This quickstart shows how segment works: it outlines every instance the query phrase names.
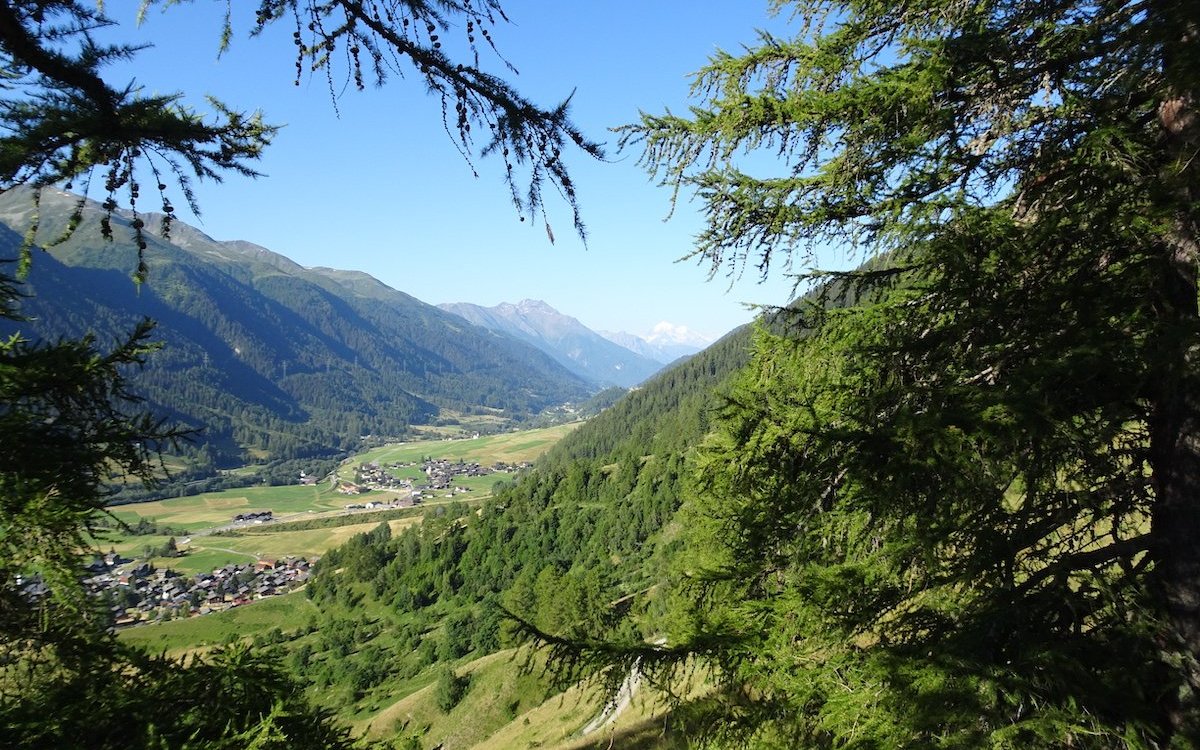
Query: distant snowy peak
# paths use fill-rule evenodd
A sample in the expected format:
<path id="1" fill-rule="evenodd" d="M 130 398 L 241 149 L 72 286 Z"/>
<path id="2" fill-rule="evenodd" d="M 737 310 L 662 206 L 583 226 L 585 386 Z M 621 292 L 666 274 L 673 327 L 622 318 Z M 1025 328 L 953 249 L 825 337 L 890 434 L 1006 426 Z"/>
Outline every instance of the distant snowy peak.
<path id="1" fill-rule="evenodd" d="M 689 356 L 700 351 L 712 343 L 713 339 L 690 329 L 686 326 L 663 321 L 655 325 L 650 333 L 640 336 L 626 332 L 598 332 L 605 338 L 624 347 L 656 361 L 666 364 L 684 356 Z"/>
<path id="2" fill-rule="evenodd" d="M 515 307 L 516 310 L 526 315 L 533 314 L 537 314 L 553 316 L 558 316 L 563 315 L 547 303 L 540 300 L 526 299 L 517 303 L 515 306 L 507 303 L 502 303 L 501 306 Z M 572 317 L 571 320 L 576 320 Z"/>
<path id="3" fill-rule="evenodd" d="M 663 363 L 656 359 L 625 348 L 589 329 L 573 317 L 561 313 L 543 301 L 526 299 L 518 303 L 502 303 L 493 307 L 484 307 L 468 303 L 448 303 L 439 306 L 474 324 L 509 335 L 531 344 L 549 354 L 573 372 L 599 385 L 615 385 L 626 387 L 637 385 L 660 369 Z"/>
<path id="4" fill-rule="evenodd" d="M 646 341 L 652 344 L 662 346 L 685 346 L 694 347 L 698 351 L 706 347 L 713 342 L 713 338 L 692 330 L 684 325 L 676 325 L 666 321 L 661 321 L 655 325 L 650 334 L 644 337 Z"/>

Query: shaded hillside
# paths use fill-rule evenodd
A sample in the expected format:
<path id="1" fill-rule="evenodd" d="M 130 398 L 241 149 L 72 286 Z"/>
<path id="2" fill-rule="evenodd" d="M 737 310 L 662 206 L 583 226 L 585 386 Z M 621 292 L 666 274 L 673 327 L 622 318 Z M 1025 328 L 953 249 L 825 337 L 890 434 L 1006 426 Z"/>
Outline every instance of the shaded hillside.
<path id="1" fill-rule="evenodd" d="M 438 306 L 486 329 L 505 333 L 541 349 L 574 373 L 600 385 L 635 386 L 662 368 L 662 364 L 612 341 L 586 327 L 576 319 L 561 313 L 544 302 L 533 300 L 524 300 L 517 304 L 505 303 L 490 308 L 468 303 L 449 303 Z"/>
<path id="2" fill-rule="evenodd" d="M 204 430 L 206 449 L 217 462 L 238 462 L 250 455 L 273 458 L 320 454 L 357 444 L 360 435 L 402 435 L 409 424 L 428 422 L 448 412 L 487 413 L 518 421 L 559 403 L 587 398 L 594 388 L 534 348 L 479 328 L 360 273 L 306 268 L 249 242 L 217 242 L 192 227 L 175 223 L 170 241 L 148 234 L 145 255 L 150 280 L 138 289 L 129 277 L 138 264 L 128 218 L 113 216 L 114 243 L 101 239 L 98 209 L 90 206 L 79 229 L 51 253 L 36 253 L 23 312 L 34 320 L 20 327 L 30 337 L 51 339 L 94 331 L 103 339 L 118 336 L 144 315 L 156 319 L 163 347 L 139 378 L 152 410 Z M 28 192 L 0 195 L 0 217 L 9 227 L 0 239 L 10 258 L 33 214 Z M 71 201 L 68 195 L 47 190 L 41 206 L 40 239 L 61 235 Z M 156 217 L 147 217 L 147 227 L 158 227 Z"/>

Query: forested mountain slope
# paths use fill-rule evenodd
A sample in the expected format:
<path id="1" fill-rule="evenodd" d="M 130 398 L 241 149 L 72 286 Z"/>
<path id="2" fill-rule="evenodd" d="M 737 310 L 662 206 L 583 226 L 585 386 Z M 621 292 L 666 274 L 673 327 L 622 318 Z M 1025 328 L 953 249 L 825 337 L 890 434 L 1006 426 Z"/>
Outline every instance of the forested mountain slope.
<path id="1" fill-rule="evenodd" d="M 718 388 L 750 359 L 750 330 L 744 326 L 686 362 L 662 372 L 563 439 L 529 473 L 488 501 L 478 513 L 468 514 L 466 507 L 427 513 L 425 523 L 393 537 L 384 526 L 326 554 L 306 590 L 323 612 L 313 634 L 297 632 L 284 648 L 302 657 L 289 657 L 302 676 L 324 691 L 322 695 L 358 710 L 406 695 L 406 680 L 434 662 L 454 662 L 468 654 L 483 655 L 510 643 L 501 606 L 550 631 L 580 635 L 600 633 L 615 624 L 613 601 L 652 588 L 672 545 L 672 522 L 679 506 L 686 456 L 707 434 L 711 409 L 719 403 Z M 653 597 L 638 596 L 636 606 L 653 606 Z M 345 632 L 345 643 L 327 634 Z"/>
<path id="2" fill-rule="evenodd" d="M 129 278 L 139 264 L 129 217 L 112 216 L 113 243 L 100 238 L 101 209 L 89 203 L 79 229 L 48 253 L 36 253 L 21 309 L 33 320 L 19 327 L 28 337 L 51 339 L 94 331 L 102 339 L 118 337 L 144 315 L 158 321 L 157 337 L 164 345 L 138 379 L 153 410 L 188 425 L 203 428 L 204 455 L 219 464 L 244 461 L 248 457 L 300 457 L 356 445 L 360 434 L 400 435 L 409 424 L 429 422 L 445 412 L 491 413 L 519 420 L 550 406 L 587 397 L 594 389 L 535 348 L 471 325 L 359 272 L 304 268 L 275 253 L 246 242 L 217 242 L 191 227 L 175 222 L 168 240 L 156 235 L 158 217 L 145 216 L 148 278 L 139 288 Z M 12 258 L 35 212 L 29 192 L 13 191 L 0 197 L 5 255 Z M 39 243 L 62 235 L 74 197 L 47 189 L 40 206 Z"/>
<path id="3" fill-rule="evenodd" d="M 468 565 L 478 563 L 497 587 L 510 587 L 511 608 L 528 613 L 559 606 L 568 595 L 549 583 L 543 579 L 561 575 L 572 580 L 592 579 L 598 606 L 642 586 L 656 574 L 648 562 L 679 505 L 687 454 L 702 440 L 708 429 L 711 409 L 719 403 L 718 386 L 749 360 L 750 327 L 740 328 L 692 359 L 662 373 L 559 442 L 530 476 L 499 496 L 473 527 L 480 540 L 465 558 Z M 563 626 L 576 622 L 578 614 L 557 613 L 544 618 Z"/>

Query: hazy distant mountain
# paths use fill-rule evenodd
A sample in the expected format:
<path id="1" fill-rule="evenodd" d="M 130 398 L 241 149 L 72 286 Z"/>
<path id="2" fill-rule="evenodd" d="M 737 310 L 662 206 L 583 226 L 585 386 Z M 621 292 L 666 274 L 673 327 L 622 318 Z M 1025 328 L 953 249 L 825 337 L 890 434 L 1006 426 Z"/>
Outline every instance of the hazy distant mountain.
<path id="1" fill-rule="evenodd" d="M 681 357 L 692 355 L 702 350 L 712 343 L 712 339 L 691 330 L 685 326 L 675 325 L 665 321 L 657 324 L 651 333 L 644 337 L 622 331 L 618 332 L 599 331 L 600 335 L 613 342 L 663 364 L 670 363 Z"/>
<path id="2" fill-rule="evenodd" d="M 205 429 L 204 438 L 218 462 L 231 462 L 250 455 L 265 458 L 311 455 L 356 444 L 361 434 L 401 435 L 406 427 L 458 413 L 485 413 L 519 419 L 564 402 L 584 400 L 597 389 L 533 346 L 473 325 L 358 272 L 305 267 L 252 243 L 216 241 L 191 226 L 175 222 L 169 240 L 147 234 L 149 281 L 138 290 L 129 277 L 137 262 L 128 217 L 113 216 L 114 242 L 104 242 L 99 227 L 100 210 L 92 204 L 76 233 L 50 253 L 36 252 L 28 286 L 35 295 L 21 305 L 32 322 L 18 326 L 29 338 L 52 339 L 95 331 L 100 341 L 113 340 L 145 315 L 158 321 L 157 337 L 165 343 L 138 380 L 156 412 Z M 0 256 L 12 257 L 33 214 L 29 192 L 9 191 L 0 198 Z M 47 190 L 40 205 L 40 237 L 57 237 L 62 231 L 74 196 Z M 158 217 L 144 217 L 148 230 L 158 226 Z M 15 327 L 4 324 L 0 335 Z"/>
<path id="3" fill-rule="evenodd" d="M 638 384 L 659 370 L 663 363 L 616 344 L 588 328 L 574 318 L 559 312 L 545 302 L 525 299 L 517 304 L 505 303 L 490 308 L 468 303 L 450 303 L 439 305 L 443 309 L 461 316 L 472 323 L 495 331 L 505 333 L 541 349 L 573 372 L 598 384 L 628 387 Z"/>

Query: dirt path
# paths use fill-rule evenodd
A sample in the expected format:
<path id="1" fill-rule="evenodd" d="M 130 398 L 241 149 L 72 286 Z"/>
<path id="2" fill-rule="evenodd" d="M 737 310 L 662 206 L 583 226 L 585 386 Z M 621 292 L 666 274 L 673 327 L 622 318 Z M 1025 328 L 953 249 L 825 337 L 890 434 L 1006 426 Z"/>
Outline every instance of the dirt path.
<path id="1" fill-rule="evenodd" d="M 580 734 L 585 737 L 614 723 L 629 706 L 640 685 L 641 679 L 640 671 L 635 667 L 626 677 L 618 691 L 614 701 L 605 705 L 600 714 L 582 728 Z"/>

